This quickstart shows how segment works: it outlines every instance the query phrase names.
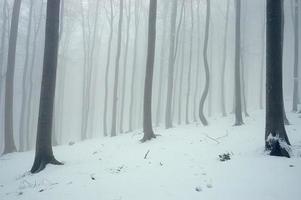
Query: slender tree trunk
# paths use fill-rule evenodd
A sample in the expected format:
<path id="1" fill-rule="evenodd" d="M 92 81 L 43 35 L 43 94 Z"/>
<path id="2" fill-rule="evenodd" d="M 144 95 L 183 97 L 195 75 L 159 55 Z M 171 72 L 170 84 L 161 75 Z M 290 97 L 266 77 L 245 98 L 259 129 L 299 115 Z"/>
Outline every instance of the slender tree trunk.
<path id="1" fill-rule="evenodd" d="M 190 34 L 191 32 L 190 39 L 189 61 L 188 70 L 188 74 L 187 81 L 188 87 L 186 95 L 186 107 L 185 112 L 186 110 L 185 120 L 186 124 L 189 124 L 189 111 L 191 87 L 191 79 L 192 63 L 193 45 L 193 37 L 194 25 L 193 8 L 193 1 L 191 0 L 190 12 L 191 16 L 191 27 Z"/>
<path id="2" fill-rule="evenodd" d="M 261 50 L 262 50 L 261 55 L 262 55 L 261 60 L 260 79 L 260 85 L 259 104 L 259 108 L 262 110 L 264 106 L 263 107 L 264 85 L 264 77 L 265 59 L 265 42 L 266 22 L 266 15 L 265 13 L 262 29 L 262 36 L 261 34 L 262 39 L 262 43 Z"/>
<path id="3" fill-rule="evenodd" d="M 183 25 L 182 42 L 181 60 L 181 65 L 180 63 L 181 68 L 180 77 L 179 86 L 178 103 L 178 124 L 180 125 L 182 121 L 182 108 L 183 86 L 184 73 L 185 63 L 185 49 L 186 45 L 185 41 L 186 37 L 186 20 L 185 13 L 185 9 L 184 7 L 183 20 Z M 185 6 L 185 4 L 182 5 Z"/>
<path id="4" fill-rule="evenodd" d="M 110 31 L 108 43 L 107 56 L 106 68 L 105 75 L 105 93 L 104 98 L 105 96 L 104 103 L 104 109 L 103 122 L 103 126 L 104 136 L 106 136 L 108 135 L 107 128 L 107 121 L 108 115 L 107 117 L 108 99 L 108 82 L 109 70 L 111 58 L 112 39 L 113 35 L 113 17 L 114 19 L 113 12 L 113 7 L 112 0 L 110 0 L 110 18 L 109 16 Z"/>
<path id="5" fill-rule="evenodd" d="M 153 131 L 152 126 L 152 89 L 153 77 L 154 61 L 155 55 L 156 33 L 156 22 L 157 4 L 157 0 L 150 0 L 149 15 L 148 41 L 147 61 L 146 66 L 145 84 L 144 95 L 144 105 L 143 114 L 144 112 L 143 121 L 143 126 L 144 136 L 142 139 L 143 142 L 151 139 L 156 137 Z"/>
<path id="6" fill-rule="evenodd" d="M 23 73 L 22 82 L 22 98 L 21 113 L 19 129 L 20 152 L 25 150 L 25 146 L 24 142 L 27 134 L 26 129 L 27 124 L 25 123 L 26 119 L 26 114 L 28 111 L 27 107 L 26 109 L 26 104 L 28 97 L 28 89 L 27 85 L 28 79 L 29 69 L 29 56 L 31 33 L 32 20 L 33 8 L 33 0 L 30 1 L 30 6 L 27 31 L 27 35 L 25 49 L 25 60 Z"/>
<path id="7" fill-rule="evenodd" d="M 225 23 L 224 41 L 223 50 L 223 63 L 222 67 L 221 82 L 221 106 L 222 116 L 225 117 L 227 116 L 226 108 L 225 103 L 226 105 L 225 92 L 225 72 L 226 68 L 227 54 L 227 48 L 228 44 L 227 39 L 228 32 L 229 20 L 229 14 L 230 4 L 230 0 L 227 0 L 227 7 Z"/>
<path id="8" fill-rule="evenodd" d="M 5 125 L 4 142 L 5 142 L 4 146 L 4 150 L 3 154 L 11 153 L 12 152 L 16 151 L 15 143 L 14 141 L 13 118 L 13 106 L 14 80 L 15 64 L 16 48 L 18 31 L 19 17 L 21 4 L 21 0 L 16 0 L 14 1 L 13 10 L 11 24 L 9 40 L 7 67 L 6 79 L 6 83 L 5 88 L 6 86 L 5 95 L 5 122 L 4 127 Z"/>
<path id="9" fill-rule="evenodd" d="M 294 64 L 294 72 L 293 77 L 294 81 L 293 94 L 293 101 L 292 110 L 293 112 L 297 112 L 298 111 L 299 95 L 299 69 L 298 71 L 299 65 L 299 12 L 298 1 L 300 0 L 295 0 L 294 23 Z"/>
<path id="10" fill-rule="evenodd" d="M 113 102 L 112 119 L 111 136 L 113 137 L 117 135 L 116 130 L 116 118 L 117 104 L 118 96 L 117 98 L 118 86 L 119 72 L 121 48 L 122 27 L 123 19 L 123 0 L 120 0 L 119 22 L 118 25 L 118 36 L 117 47 L 117 51 L 115 63 L 115 76 L 114 80 L 113 97 Z"/>
<path id="11" fill-rule="evenodd" d="M 133 65 L 131 77 L 131 93 L 130 102 L 129 121 L 129 132 L 133 131 L 133 127 L 134 109 L 134 100 L 135 86 L 135 82 L 137 63 L 137 56 L 138 38 L 139 24 L 138 5 L 138 1 L 136 1 L 135 4 L 135 31 L 134 44 L 133 61 Z"/>
<path id="12" fill-rule="evenodd" d="M 210 4 L 210 0 L 207 0 L 206 13 L 206 21 L 205 34 L 204 45 L 203 54 L 205 70 L 205 78 L 206 76 L 205 88 L 201 97 L 199 108 L 199 115 L 201 122 L 204 126 L 208 126 L 208 122 L 204 114 L 204 107 L 205 101 L 207 97 L 209 89 L 209 85 L 210 81 L 209 78 L 210 78 L 208 62 L 208 44 L 209 38 L 210 20 L 210 10 L 211 12 Z"/>
<path id="13" fill-rule="evenodd" d="M 172 115 L 171 117 L 172 100 L 174 73 L 174 60 L 175 42 L 176 26 L 177 10 L 177 6 L 178 0 L 174 0 L 172 6 L 171 22 L 170 33 L 170 39 L 169 58 L 168 76 L 167 95 L 166 109 L 165 118 L 165 126 L 168 130 L 168 128 L 172 128 Z"/>
<path id="14" fill-rule="evenodd" d="M 34 163 L 30 173 L 37 173 L 41 171 L 45 168 L 48 163 L 53 164 L 63 164 L 56 160 L 53 154 L 51 142 L 51 138 L 53 117 L 53 112 L 55 91 L 56 79 L 57 64 L 58 52 L 59 30 L 59 22 L 60 4 L 60 0 L 48 0 L 47 3 L 46 29 L 45 42 L 44 60 L 43 69 L 42 82 L 40 102 L 39 117 L 37 136 L 36 145 L 36 151 Z"/>
<path id="15" fill-rule="evenodd" d="M 201 28 L 200 4 L 200 1 L 198 1 L 197 4 L 197 58 L 196 75 L 195 83 L 194 100 L 194 104 L 193 112 L 194 122 L 197 122 L 198 117 L 197 114 L 197 108 L 198 104 L 199 92 L 200 81 L 199 77 L 201 65 Z"/>
<path id="16" fill-rule="evenodd" d="M 126 77 L 128 58 L 129 40 L 130 31 L 131 13 L 131 0 L 129 0 L 128 6 L 128 10 L 126 28 L 126 40 L 124 58 L 124 62 L 123 64 L 124 68 L 122 78 L 123 82 L 122 83 L 122 94 L 121 103 L 120 124 L 120 133 L 123 133 L 124 131 L 123 127 L 124 123 L 124 114 L 125 102 L 126 84 Z"/>
<path id="17" fill-rule="evenodd" d="M 271 151 L 270 154 L 277 156 L 283 156 L 290 157 L 288 150 L 283 145 L 284 142 L 290 145 L 286 132 L 284 125 L 283 116 L 283 97 L 282 74 L 282 68 L 283 46 L 282 44 L 283 40 L 283 0 L 267 0 L 267 51 L 266 55 L 267 55 L 266 61 L 267 65 L 266 76 L 267 81 L 266 96 L 266 118 L 265 141 L 265 145 L 266 149 Z"/>
<path id="18" fill-rule="evenodd" d="M 242 114 L 242 110 L 241 91 L 241 68 L 240 64 L 241 52 L 240 53 L 241 47 L 241 32 L 240 27 L 241 27 L 240 23 L 241 19 L 241 0 L 236 0 L 236 24 L 235 33 L 236 37 L 235 42 L 235 124 L 233 125 L 238 126 L 239 126 L 243 124 Z"/>

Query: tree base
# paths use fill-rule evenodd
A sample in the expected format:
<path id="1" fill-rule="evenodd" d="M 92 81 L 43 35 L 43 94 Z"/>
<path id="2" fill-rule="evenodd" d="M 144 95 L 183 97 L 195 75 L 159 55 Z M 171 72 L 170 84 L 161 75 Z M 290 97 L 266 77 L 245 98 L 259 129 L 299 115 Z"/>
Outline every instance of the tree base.
<path id="1" fill-rule="evenodd" d="M 153 134 L 144 134 L 144 137 L 139 141 L 143 143 L 145 142 L 156 138 L 156 135 L 152 133 Z"/>
<path id="2" fill-rule="evenodd" d="M 200 120 L 203 125 L 204 126 L 208 126 L 209 123 L 208 122 L 206 118 L 203 114 L 200 114 Z"/>
<path id="3" fill-rule="evenodd" d="M 48 158 L 42 158 L 42 156 L 38 156 L 40 157 L 36 157 L 34 162 L 33 166 L 30 171 L 33 174 L 38 173 L 45 169 L 47 164 L 59 165 L 63 165 L 64 164 L 58 161 L 52 156 L 53 157 L 46 159 Z"/>
<path id="4" fill-rule="evenodd" d="M 290 158 L 290 149 L 289 144 L 287 144 L 284 140 L 277 137 L 273 137 L 269 136 L 266 142 L 266 150 L 270 151 L 269 155 L 274 156 L 285 157 Z"/>

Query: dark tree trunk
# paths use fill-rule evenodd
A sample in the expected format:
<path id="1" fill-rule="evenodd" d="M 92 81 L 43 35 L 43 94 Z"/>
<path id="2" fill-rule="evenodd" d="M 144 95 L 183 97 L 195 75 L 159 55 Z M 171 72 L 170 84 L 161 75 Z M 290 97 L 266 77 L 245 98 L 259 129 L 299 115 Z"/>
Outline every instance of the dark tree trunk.
<path id="1" fill-rule="evenodd" d="M 236 0 L 236 20 L 235 33 L 236 37 L 235 42 L 235 122 L 234 126 L 239 126 L 243 124 L 242 113 L 242 109 L 241 90 L 241 69 L 240 65 L 241 55 L 241 29 L 240 31 L 241 23 L 240 25 L 241 17 L 241 0 Z"/>
<path id="2" fill-rule="evenodd" d="M 226 105 L 225 92 L 225 72 L 226 68 L 227 54 L 227 40 L 228 30 L 229 18 L 230 0 L 227 0 L 227 7 L 225 23 L 224 41 L 223 50 L 223 63 L 222 67 L 221 82 L 221 106 L 222 116 L 225 117 L 227 116 L 226 108 L 225 103 Z"/>
<path id="3" fill-rule="evenodd" d="M 55 91 L 56 79 L 57 64 L 58 52 L 59 30 L 59 22 L 60 4 L 60 0 L 48 0 L 47 3 L 46 29 L 45 40 L 45 44 L 44 59 L 43 68 L 42 83 L 40 100 L 40 104 L 38 126 L 36 144 L 36 150 L 34 163 L 30 173 L 37 173 L 44 169 L 48 163 L 53 164 L 62 164 L 54 158 L 52 149 L 51 138 L 52 132 L 53 112 Z"/>
<path id="4" fill-rule="evenodd" d="M 299 69 L 298 71 L 299 65 L 299 9 L 298 5 L 299 3 L 298 1 L 300 0 L 295 0 L 294 23 L 294 64 L 294 72 L 293 76 L 294 80 L 293 95 L 293 101 L 292 110 L 293 112 L 297 112 L 298 111 L 299 95 Z"/>
<path id="5" fill-rule="evenodd" d="M 149 15 L 148 41 L 147 59 L 146 68 L 144 95 L 143 118 L 143 127 L 144 135 L 141 141 L 144 142 L 151 139 L 156 137 L 153 131 L 152 124 L 152 93 L 153 75 L 154 63 L 155 55 L 156 33 L 156 24 L 157 4 L 157 0 L 150 0 Z"/>
<path id="6" fill-rule="evenodd" d="M 208 95 L 209 87 L 210 79 L 209 81 L 210 75 L 208 61 L 208 44 L 209 38 L 210 20 L 210 10 L 211 12 L 210 4 L 210 0 L 207 0 L 206 13 L 206 22 L 205 33 L 204 44 L 203 55 L 205 70 L 205 76 L 206 78 L 205 87 L 201 97 L 199 108 L 199 115 L 201 123 L 205 126 L 209 125 L 208 124 L 208 122 L 204 114 L 204 107 L 205 101 Z"/>
<path id="7" fill-rule="evenodd" d="M 28 79 L 29 69 L 29 51 L 31 35 L 32 16 L 33 12 L 33 0 L 30 1 L 30 6 L 28 22 L 27 33 L 26 43 L 25 50 L 25 59 L 22 82 L 22 93 L 23 91 L 22 97 L 21 114 L 20 123 L 19 127 L 20 127 L 19 131 L 20 151 L 24 151 L 25 149 L 25 139 L 27 134 L 26 129 L 27 124 L 25 123 L 26 121 L 26 114 L 28 110 L 28 107 L 26 107 L 26 103 L 28 98 L 28 89 L 27 85 Z"/>
<path id="8" fill-rule="evenodd" d="M 18 31 L 19 17 L 20 12 L 21 0 L 15 0 L 14 2 L 12 16 L 10 32 L 9 40 L 7 68 L 6 78 L 5 103 L 5 122 L 4 127 L 5 125 L 4 140 L 4 150 L 3 154 L 10 153 L 16 151 L 15 142 L 14 142 L 13 119 L 13 106 L 14 84 L 15 62 L 16 48 Z"/>
<path id="9" fill-rule="evenodd" d="M 165 116 L 165 126 L 168 130 L 168 128 L 172 128 L 172 115 L 171 117 L 172 107 L 173 86 L 174 76 L 174 60 L 175 44 L 176 28 L 177 8 L 177 4 L 178 0 L 174 0 L 172 6 L 171 22 L 170 33 L 170 38 L 169 57 L 168 76 L 167 95 L 166 109 Z"/>
<path id="10" fill-rule="evenodd" d="M 284 156 L 289 157 L 289 151 L 283 143 L 290 145 L 286 132 L 284 125 L 283 116 L 283 101 L 282 70 L 283 44 L 282 46 L 283 38 L 283 0 L 267 0 L 267 31 L 266 36 L 267 40 L 266 45 L 267 47 L 266 58 L 266 116 L 265 143 L 266 150 L 269 150 L 271 155 L 280 156 Z"/>
<path id="11" fill-rule="evenodd" d="M 193 1 L 191 0 L 190 10 L 191 18 L 191 27 L 190 34 L 191 32 L 190 39 L 189 62 L 188 67 L 187 86 L 188 86 L 186 96 L 186 107 L 185 112 L 186 110 L 185 120 L 186 124 L 189 124 L 189 111 L 191 87 L 191 79 L 192 67 L 192 63 L 193 45 L 193 37 L 194 25 L 193 8 Z"/>
<path id="12" fill-rule="evenodd" d="M 114 80 L 113 97 L 113 104 L 112 115 L 112 119 L 111 136 L 113 137 L 117 135 L 116 130 L 116 124 L 117 118 L 116 120 L 117 115 L 116 110 L 117 112 L 117 108 L 118 94 L 117 96 L 118 88 L 119 72 L 121 48 L 122 27 L 123 19 L 123 0 L 120 0 L 120 5 L 119 3 L 120 8 L 119 15 L 118 32 L 117 51 L 115 63 L 115 76 Z"/>
<path id="13" fill-rule="evenodd" d="M 112 36 L 113 38 L 113 17 L 114 19 L 113 12 L 113 7 L 112 0 L 110 0 L 110 17 L 108 17 L 108 19 L 110 26 L 110 31 L 108 43 L 107 56 L 106 68 L 105 75 L 105 93 L 104 97 L 105 97 L 104 101 L 104 105 L 103 122 L 103 126 L 104 136 L 106 136 L 108 135 L 107 128 L 107 117 L 108 99 L 108 84 L 109 69 L 111 58 Z"/>

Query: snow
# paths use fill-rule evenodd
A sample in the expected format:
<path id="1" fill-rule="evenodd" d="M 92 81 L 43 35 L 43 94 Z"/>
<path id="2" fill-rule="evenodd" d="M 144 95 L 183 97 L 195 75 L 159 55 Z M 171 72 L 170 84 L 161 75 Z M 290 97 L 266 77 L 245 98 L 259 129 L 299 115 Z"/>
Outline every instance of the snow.
<path id="1" fill-rule="evenodd" d="M 205 199 L 216 200 L 250 199 L 271 200 L 284 199 L 297 200 L 301 199 L 301 133 L 301 120 L 296 114 L 288 113 L 288 117 L 293 125 L 287 126 L 288 135 L 292 144 L 293 158 L 284 158 L 268 156 L 264 149 L 264 115 L 262 110 L 251 113 L 251 117 L 245 119 L 245 125 L 240 127 L 233 127 L 233 115 L 223 119 L 219 117 L 210 119 L 211 126 L 203 127 L 197 123 L 185 126 L 179 126 L 169 130 L 155 129 L 156 133 L 161 135 L 156 139 L 142 144 L 138 141 L 143 137 L 139 131 L 118 136 L 114 138 L 100 138 L 53 148 L 57 159 L 64 162 L 64 166 L 47 165 L 47 169 L 38 174 L 32 175 L 27 172 L 33 163 L 34 152 L 16 153 L 0 157 L 0 200 L 7 200 L 21 199 L 28 200 L 51 200 L 55 199 L 74 200 L 137 200 L 182 200 L 186 199 L 193 200 Z M 231 159 L 221 162 L 218 157 L 223 154 L 229 154 Z"/>

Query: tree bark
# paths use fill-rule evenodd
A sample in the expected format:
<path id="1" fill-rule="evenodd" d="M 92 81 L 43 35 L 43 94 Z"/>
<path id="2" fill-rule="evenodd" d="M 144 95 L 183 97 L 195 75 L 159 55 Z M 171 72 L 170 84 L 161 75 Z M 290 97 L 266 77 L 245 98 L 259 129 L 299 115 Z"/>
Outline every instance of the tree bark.
<path id="1" fill-rule="evenodd" d="M 156 24 L 157 4 L 157 0 L 150 0 L 149 15 L 148 41 L 147 61 L 146 66 L 146 71 L 145 80 L 144 91 L 143 122 L 143 127 L 144 135 L 142 139 L 142 143 L 153 138 L 156 138 L 152 128 L 152 93 L 153 75 L 154 63 L 155 55 L 156 33 Z"/>
<path id="2" fill-rule="evenodd" d="M 58 52 L 59 30 L 59 22 L 60 4 L 60 0 L 48 0 L 47 3 L 46 29 L 45 38 L 45 44 L 44 59 L 43 68 L 42 83 L 40 100 L 40 104 L 38 126 L 36 144 L 36 150 L 34 163 L 31 170 L 31 173 L 37 173 L 41 171 L 45 168 L 47 164 L 63 164 L 56 160 L 53 154 L 51 142 L 53 115 L 54 100 L 55 92 L 56 78 L 57 64 Z"/>
<path id="3" fill-rule="evenodd" d="M 299 95 L 299 54 L 299 5 L 298 7 L 299 2 L 298 1 L 300 0 L 295 0 L 294 22 L 294 63 L 294 72 L 293 77 L 294 81 L 293 94 L 293 101 L 292 110 L 293 112 L 297 112 L 298 111 Z"/>
<path id="4" fill-rule="evenodd" d="M 266 59 L 267 66 L 266 73 L 267 84 L 266 93 L 266 117 L 265 140 L 265 146 L 267 150 L 269 150 L 271 155 L 280 156 L 284 156 L 289 157 L 289 153 L 287 149 L 281 144 L 285 143 L 290 145 L 286 132 L 284 125 L 283 116 L 283 96 L 282 75 L 283 39 L 283 0 L 267 0 L 267 29 L 266 36 L 267 40 L 266 45 L 267 46 Z"/>

